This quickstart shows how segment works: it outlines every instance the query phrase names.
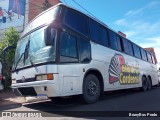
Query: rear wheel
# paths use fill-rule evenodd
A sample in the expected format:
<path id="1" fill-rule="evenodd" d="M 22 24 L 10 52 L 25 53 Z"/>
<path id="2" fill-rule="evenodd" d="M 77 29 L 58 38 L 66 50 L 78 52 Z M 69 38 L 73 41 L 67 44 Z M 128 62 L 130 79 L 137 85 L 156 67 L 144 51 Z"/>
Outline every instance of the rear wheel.
<path id="1" fill-rule="evenodd" d="M 95 75 L 91 74 L 89 74 L 89 76 L 88 74 L 84 80 L 83 85 L 83 92 L 82 97 L 85 103 L 93 103 L 97 101 L 99 99 L 100 95 L 100 84 L 98 79 Z"/>
<path id="2" fill-rule="evenodd" d="M 146 84 L 148 84 L 147 79 L 144 75 L 142 78 L 142 89 L 143 91 L 147 91 L 147 89 L 148 85 Z"/>
<path id="3" fill-rule="evenodd" d="M 148 82 L 147 89 L 150 90 L 151 90 L 152 86 L 151 79 L 152 78 L 148 77 L 147 82 Z"/>

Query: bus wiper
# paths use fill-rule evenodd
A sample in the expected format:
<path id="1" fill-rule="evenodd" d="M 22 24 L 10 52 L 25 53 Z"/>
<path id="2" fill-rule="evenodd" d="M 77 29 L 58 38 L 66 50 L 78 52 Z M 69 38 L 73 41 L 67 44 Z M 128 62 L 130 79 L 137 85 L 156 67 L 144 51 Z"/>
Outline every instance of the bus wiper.
<path id="1" fill-rule="evenodd" d="M 13 70 L 16 70 L 17 66 L 25 52 L 23 52 L 19 58 L 15 66 L 15 69 Z"/>
<path id="2" fill-rule="evenodd" d="M 29 56 L 29 60 L 32 66 L 35 67 L 36 71 L 39 72 L 39 70 L 35 64 L 34 64 L 30 55 L 29 53 L 28 58 Z"/>
<path id="3" fill-rule="evenodd" d="M 18 60 L 15 66 L 15 69 L 13 70 L 16 70 L 17 66 L 21 59 L 24 54 L 24 59 L 25 61 L 25 57 L 26 51 L 27 51 L 29 47 L 28 48 L 29 44 L 30 41 L 28 41 L 28 43 L 26 45 L 25 50 L 21 55 Z M 24 60 L 23 63 L 25 62 Z"/>

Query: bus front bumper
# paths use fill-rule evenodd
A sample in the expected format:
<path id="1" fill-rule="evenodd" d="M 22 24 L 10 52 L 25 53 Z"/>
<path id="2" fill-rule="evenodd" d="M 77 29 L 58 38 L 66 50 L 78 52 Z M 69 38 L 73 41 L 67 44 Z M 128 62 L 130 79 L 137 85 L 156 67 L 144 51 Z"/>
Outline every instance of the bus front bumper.
<path id="1" fill-rule="evenodd" d="M 42 96 L 53 97 L 60 96 L 59 91 L 59 87 L 55 85 L 52 81 L 44 80 L 42 81 L 32 82 L 20 83 L 12 84 L 11 89 L 12 87 L 13 92 L 18 96 Z"/>

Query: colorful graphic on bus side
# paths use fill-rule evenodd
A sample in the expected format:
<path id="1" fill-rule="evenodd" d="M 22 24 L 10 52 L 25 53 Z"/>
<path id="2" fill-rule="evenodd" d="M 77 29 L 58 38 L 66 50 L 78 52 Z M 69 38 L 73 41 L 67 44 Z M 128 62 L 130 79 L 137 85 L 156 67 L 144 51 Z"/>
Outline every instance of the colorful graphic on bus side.
<path id="1" fill-rule="evenodd" d="M 139 75 L 140 75 L 138 62 L 135 64 L 130 65 L 126 63 L 125 64 L 125 60 L 124 58 L 121 54 L 117 54 L 117 53 L 112 57 L 109 67 L 109 83 L 112 84 L 119 81 L 120 84 L 123 85 L 134 84 L 138 84 L 139 82 Z"/>

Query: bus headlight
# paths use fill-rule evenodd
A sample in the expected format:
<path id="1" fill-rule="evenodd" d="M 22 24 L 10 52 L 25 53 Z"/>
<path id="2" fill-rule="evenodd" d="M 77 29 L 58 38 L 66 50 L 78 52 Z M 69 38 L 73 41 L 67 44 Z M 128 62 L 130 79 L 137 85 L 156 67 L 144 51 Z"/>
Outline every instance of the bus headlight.
<path id="1" fill-rule="evenodd" d="M 17 84 L 16 79 L 12 79 L 12 84 L 16 84 L 16 82 Z"/>
<path id="2" fill-rule="evenodd" d="M 54 79 L 54 75 L 52 74 L 43 74 L 41 75 L 36 75 L 36 79 L 37 81 L 42 80 L 53 80 Z"/>

